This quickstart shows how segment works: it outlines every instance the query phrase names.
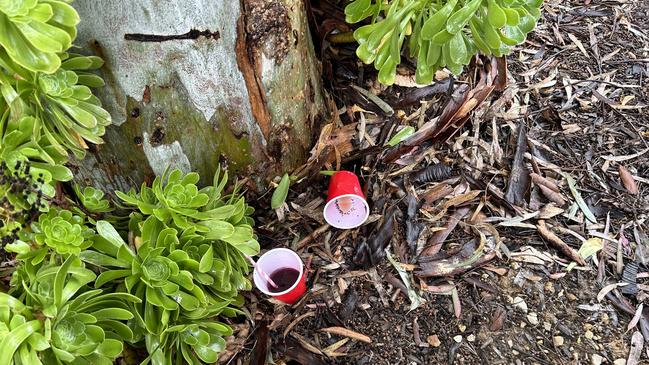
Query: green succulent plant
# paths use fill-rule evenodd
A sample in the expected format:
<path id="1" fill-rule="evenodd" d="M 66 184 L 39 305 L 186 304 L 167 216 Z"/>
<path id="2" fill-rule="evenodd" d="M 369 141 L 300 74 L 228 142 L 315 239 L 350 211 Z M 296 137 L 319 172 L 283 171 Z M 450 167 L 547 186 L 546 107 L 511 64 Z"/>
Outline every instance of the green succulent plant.
<path id="1" fill-rule="evenodd" d="M 100 290 L 91 290 L 86 286 L 95 279 L 95 274 L 86 268 L 78 258 L 71 256 L 61 264 L 55 261 L 41 266 L 27 266 L 19 277 L 20 285 L 10 294 L 0 293 L 0 363 L 9 365 L 18 364 L 90 364 L 111 365 L 113 361 L 122 351 L 124 340 L 132 340 L 133 333 L 124 322 L 134 317 L 128 304 L 140 302 L 138 298 L 126 293 L 104 293 Z"/>
<path id="2" fill-rule="evenodd" d="M 74 185 L 74 190 L 81 203 L 86 210 L 91 213 L 104 213 L 109 212 L 113 210 L 110 205 L 110 202 L 106 199 L 104 199 L 104 192 L 98 189 L 89 186 L 82 188 L 78 185 Z"/>
<path id="3" fill-rule="evenodd" d="M 6 54 L 12 61 L 30 71 L 37 72 L 52 73 L 58 69 L 61 62 L 58 54 L 68 49 L 76 36 L 76 26 L 80 20 L 78 14 L 66 1 L 52 0 L 1 0 L 0 5 L 0 44 Z"/>
<path id="4" fill-rule="evenodd" d="M 93 230 L 85 226 L 84 217 L 74 214 L 70 210 L 56 209 L 51 209 L 48 213 L 40 215 L 38 223 L 33 224 L 34 237 L 37 244 L 41 246 L 45 245 L 51 247 L 58 255 L 66 255 L 70 254 L 77 255 L 84 249 L 88 248 L 93 243 L 90 239 L 94 234 Z"/>
<path id="5" fill-rule="evenodd" d="M 105 127 L 111 124 L 110 114 L 101 107 L 101 102 L 92 93 L 90 88 L 104 85 L 97 82 L 101 79 L 85 71 L 98 68 L 104 63 L 97 57 L 91 56 L 87 57 L 69 54 L 67 59 L 57 71 L 51 74 L 37 74 L 33 80 L 19 80 L 16 84 L 16 88 L 29 104 L 33 105 L 35 112 L 43 122 L 41 127 L 51 144 L 61 151 L 71 151 L 79 159 L 84 158 L 87 147 L 86 141 L 96 144 L 104 143 L 101 137 L 105 132 Z"/>
<path id="6" fill-rule="evenodd" d="M 127 205 L 138 208 L 130 216 L 128 231 L 121 234 L 106 220 L 96 221 L 97 236 L 92 239 L 92 245 L 80 253 L 79 258 L 101 271 L 95 282 L 95 287 L 112 287 L 118 292 L 126 292 L 143 299 L 141 303 L 131 305 L 135 317 L 128 323 L 134 334 L 133 342 L 144 341 L 153 365 L 174 364 L 179 358 L 191 363 L 211 362 L 223 347 L 223 336 L 229 334 L 231 329 L 214 319 L 219 316 L 233 316 L 242 313 L 236 308 L 243 304 L 242 290 L 250 290 L 252 286 L 247 277 L 250 267 L 244 255 L 257 253 L 259 247 L 252 230 L 251 210 L 235 189 L 231 194 L 222 195 L 227 181 L 227 173 L 221 176 L 220 169 L 214 177 L 214 184 L 202 189 L 197 188 L 198 174 L 183 174 L 179 171 L 165 172 L 162 177 L 155 180 L 150 188 L 143 186 L 140 192 L 118 193 Z M 194 341 L 190 333 L 200 337 L 199 341 Z M 123 239 L 129 236 L 129 244 Z"/>
<path id="7" fill-rule="evenodd" d="M 187 323 L 177 324 L 168 328 L 159 336 L 151 336 L 147 337 L 146 346 L 151 355 L 152 363 L 159 365 L 171 365 L 183 363 L 183 361 L 191 365 L 198 365 L 206 363 L 210 364 L 215 363 L 218 359 L 219 353 L 225 349 L 226 344 L 224 337 L 232 335 L 232 329 L 227 325 L 220 322 L 207 319 L 209 320 L 189 321 Z M 174 351 L 163 351 L 163 349 L 171 349 Z"/>
<path id="8" fill-rule="evenodd" d="M 155 178 L 151 188 L 143 184 L 139 193 L 134 190 L 125 193 L 117 191 L 116 195 L 128 205 L 136 206 L 142 214 L 154 216 L 166 225 L 177 228 L 181 232 L 187 230 L 200 233 L 205 239 L 222 241 L 228 243 L 244 254 L 251 255 L 258 253 L 259 247 L 252 229 L 253 220 L 248 216 L 253 212 L 252 208 L 246 205 L 243 197 L 237 194 L 236 188 L 229 196 L 222 198 L 221 194 L 227 182 L 227 172 L 221 177 L 219 168 L 214 177 L 214 184 L 199 190 L 196 185 L 199 179 L 199 175 L 195 173 L 184 174 L 179 170 L 167 171 L 160 177 Z"/>
<path id="9" fill-rule="evenodd" d="M 527 34 L 534 29 L 540 17 L 540 9 L 544 0 L 354 0 L 345 9 L 347 23 L 357 23 L 370 17 L 370 23 L 355 30 L 354 37 L 359 45 L 355 54 L 366 64 L 372 64 L 379 71 L 378 80 L 388 86 L 394 83 L 397 65 L 401 63 L 402 48 L 407 45 L 410 57 L 417 57 L 416 81 L 421 84 L 427 84 L 431 82 L 436 70 L 445 67 L 455 74 L 460 74 L 462 70 L 478 52 L 488 55 L 502 56 L 510 53 L 513 46 L 524 42 Z"/>
<path id="10" fill-rule="evenodd" d="M 37 167 L 50 171 L 52 181 L 68 181 L 73 176 L 65 166 L 71 151 L 77 158 L 83 158 L 88 142 L 97 144 L 102 142 L 101 138 L 111 121 L 110 116 L 101 106 L 99 99 L 92 95 L 90 88 L 103 86 L 103 79 L 89 72 L 102 66 L 101 58 L 67 52 L 76 36 L 76 26 L 79 21 L 79 15 L 69 4 L 72 0 L 0 0 L 0 96 L 0 133 L 2 141 L 0 156 L 5 161 L 10 158 L 27 158 Z"/>
<path id="11" fill-rule="evenodd" d="M 4 134 L 0 142 L 0 195 L 3 201 L 0 205 L 0 236 L 4 244 L 11 243 L 18 239 L 16 229 L 20 229 L 30 224 L 40 213 L 49 210 L 49 199 L 54 196 L 54 181 L 69 181 L 72 177 L 71 171 L 61 164 L 66 158 L 53 148 L 43 136 L 38 134 L 38 120 L 30 116 L 14 119 L 0 117 L 0 130 L 4 129 Z"/>

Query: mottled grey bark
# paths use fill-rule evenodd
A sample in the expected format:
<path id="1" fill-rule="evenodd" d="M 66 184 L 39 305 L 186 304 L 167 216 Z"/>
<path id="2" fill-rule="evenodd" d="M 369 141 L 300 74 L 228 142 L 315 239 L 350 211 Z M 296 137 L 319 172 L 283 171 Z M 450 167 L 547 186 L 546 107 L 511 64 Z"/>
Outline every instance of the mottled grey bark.
<path id="1" fill-rule="evenodd" d="M 101 72 L 107 84 L 97 93 L 111 115 L 114 123 L 107 131 L 102 145 L 92 146 L 85 160 L 73 163 L 78 181 L 98 186 L 107 191 L 128 189 L 161 173 L 169 165 L 199 172 L 207 183 L 219 162 L 224 162 L 239 174 L 254 177 L 257 183 L 295 167 L 304 161 L 310 147 L 313 127 L 321 119 L 324 107 L 321 91 L 319 66 L 315 58 L 307 23 L 303 0 L 78 0 L 73 3 L 82 19 L 76 44 L 86 51 L 101 56 L 106 62 Z"/>

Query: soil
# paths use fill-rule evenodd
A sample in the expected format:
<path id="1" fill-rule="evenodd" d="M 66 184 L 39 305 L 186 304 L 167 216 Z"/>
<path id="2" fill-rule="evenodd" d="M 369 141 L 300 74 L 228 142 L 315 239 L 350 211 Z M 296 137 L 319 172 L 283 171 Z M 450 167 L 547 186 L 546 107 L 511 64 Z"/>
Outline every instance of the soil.
<path id="1" fill-rule="evenodd" d="M 376 150 L 356 141 L 358 127 L 349 129 L 354 137 L 351 152 L 322 161 L 315 171 L 341 167 L 356 171 L 362 178 L 373 213 L 367 226 L 346 232 L 327 228 L 319 214 L 328 178 L 317 174 L 292 188 L 287 208 L 280 216 L 268 211 L 260 219 L 259 235 L 264 249 L 279 246 L 296 248 L 309 268 L 309 293 L 294 306 L 285 306 L 253 292 L 249 309 L 255 324 L 246 335 L 246 346 L 239 341 L 234 356 L 222 362 L 261 364 L 260 344 L 268 344 L 275 363 L 330 364 L 619 364 L 630 357 L 633 333 L 642 331 L 642 322 L 626 330 L 636 308 L 646 297 L 642 288 L 635 294 L 624 294 L 615 289 L 598 301 L 598 293 L 608 284 L 623 281 L 616 265 L 639 265 L 641 273 L 648 270 L 639 251 L 646 242 L 646 221 L 649 205 L 646 196 L 649 173 L 648 155 L 638 154 L 648 148 L 649 91 L 649 1 L 566 1 L 546 0 L 544 17 L 528 41 L 508 58 L 509 79 L 506 91 L 492 93 L 454 138 L 425 145 L 414 154 L 429 153 L 423 160 L 403 155 L 404 165 L 384 164 Z M 541 169 L 558 182 L 562 175 L 549 173 L 549 169 L 574 176 L 584 201 L 598 220 L 595 226 L 583 219 L 559 215 L 548 219 L 574 253 L 581 245 L 580 238 L 604 232 L 621 245 L 610 244 L 586 265 L 566 272 L 570 258 L 536 230 L 535 218 L 496 228 L 506 249 L 487 265 L 477 265 L 462 272 L 430 278 L 417 277 L 419 258 L 407 252 L 405 194 L 398 195 L 399 168 L 415 170 L 441 160 L 484 183 L 493 183 L 499 192 L 514 190 L 506 180 L 512 171 L 517 150 L 515 126 L 527 126 L 527 141 L 532 153 L 545 161 Z M 349 85 L 355 84 L 371 91 L 393 107 L 423 91 L 407 86 L 380 87 L 371 68 L 361 66 L 353 57 L 353 45 L 323 43 L 322 28 L 315 27 L 315 43 L 322 51 L 323 69 L 340 116 L 338 127 L 359 121 L 355 106 L 367 112 L 367 134 L 379 146 L 392 135 L 397 124 L 417 124 L 420 99 L 397 111 L 396 117 L 383 115 L 380 107 L 355 93 Z M 426 300 L 414 311 L 399 272 L 383 257 L 374 268 L 357 264 L 355 255 L 362 244 L 375 242 L 387 209 L 398 206 L 396 229 L 388 234 L 389 249 L 399 262 L 405 263 L 410 286 Z M 474 212 L 472 220 L 465 219 L 443 242 L 442 255 L 451 256 L 471 240 L 470 225 L 477 219 L 493 223 L 514 215 L 503 197 L 489 196 L 466 205 Z M 315 24 L 342 23 L 341 7 L 324 0 L 311 2 Z M 541 190 L 524 188 L 526 212 L 549 206 Z M 428 93 L 422 100 L 430 105 L 426 118 L 440 114 L 448 96 Z M 451 209 L 438 221 L 425 219 L 438 213 L 432 208 L 426 216 L 418 215 L 417 221 L 444 230 L 449 216 L 460 209 Z M 634 195 L 620 178 L 620 165 L 629 170 L 641 192 Z M 531 248 L 551 258 L 539 261 L 515 259 L 515 254 Z M 648 352 L 643 349 L 640 359 L 631 358 L 629 363 L 649 364 Z M 345 335 L 323 332 L 332 326 L 354 331 Z M 576 199 L 564 182 L 561 186 L 562 196 L 572 202 Z M 435 294 L 431 290 L 457 288 L 456 301 L 451 293 Z M 430 185 L 414 187 L 418 196 L 430 191 Z M 412 74 L 408 66 L 399 71 L 404 75 Z M 369 336 L 371 343 L 360 341 L 360 335 Z M 636 283 L 647 283 L 641 274 Z M 619 234 L 624 225 L 627 236 Z M 457 193 L 460 184 L 451 184 Z"/>

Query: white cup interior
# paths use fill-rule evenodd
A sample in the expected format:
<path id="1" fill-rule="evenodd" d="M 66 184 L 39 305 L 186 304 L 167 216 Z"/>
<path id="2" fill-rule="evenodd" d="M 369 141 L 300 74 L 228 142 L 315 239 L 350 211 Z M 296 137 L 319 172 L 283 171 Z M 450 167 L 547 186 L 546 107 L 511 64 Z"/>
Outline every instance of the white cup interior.
<path id="1" fill-rule="evenodd" d="M 328 224 L 336 228 L 343 229 L 349 229 L 357 227 L 363 224 L 367 219 L 369 215 L 369 207 L 365 199 L 360 196 L 353 194 L 343 194 L 329 201 L 325 206 L 323 213 L 324 217 Z M 341 201 L 345 202 L 345 206 L 343 208 Z"/>
<path id="2" fill-rule="evenodd" d="M 257 288 L 266 295 L 275 296 L 279 296 L 287 293 L 294 289 L 300 280 L 303 274 L 303 264 L 299 256 L 292 250 L 284 248 L 278 248 L 267 251 L 257 261 L 256 267 L 253 273 L 253 280 Z M 270 277 L 275 271 L 285 268 L 291 268 L 296 270 L 300 273 L 295 283 L 287 290 L 280 292 L 270 292 L 267 280 L 257 271 L 260 269 Z"/>

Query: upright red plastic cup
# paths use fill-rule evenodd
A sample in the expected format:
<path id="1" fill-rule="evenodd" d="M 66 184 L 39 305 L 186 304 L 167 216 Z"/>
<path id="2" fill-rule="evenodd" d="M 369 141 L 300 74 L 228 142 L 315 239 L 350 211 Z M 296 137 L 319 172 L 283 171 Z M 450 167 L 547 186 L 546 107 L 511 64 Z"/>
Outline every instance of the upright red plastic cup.
<path id="1" fill-rule="evenodd" d="M 292 250 L 284 248 L 277 248 L 264 253 L 257 261 L 255 269 L 253 272 L 253 280 L 256 286 L 261 292 L 287 304 L 294 304 L 306 291 L 306 276 L 301 258 Z M 286 268 L 290 268 L 298 271 L 299 275 L 293 285 L 284 291 L 278 292 L 274 292 L 270 291 L 269 284 L 258 271 L 260 269 L 265 273 L 272 277 L 275 272 Z"/>
<path id="2" fill-rule="evenodd" d="M 353 173 L 349 171 L 338 171 L 332 175 L 329 185 L 327 201 L 323 213 L 324 217 L 328 224 L 336 228 L 343 229 L 349 229 L 357 227 L 363 224 L 367 219 L 369 215 L 369 207 L 362 191 L 358 177 Z"/>

